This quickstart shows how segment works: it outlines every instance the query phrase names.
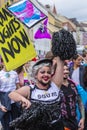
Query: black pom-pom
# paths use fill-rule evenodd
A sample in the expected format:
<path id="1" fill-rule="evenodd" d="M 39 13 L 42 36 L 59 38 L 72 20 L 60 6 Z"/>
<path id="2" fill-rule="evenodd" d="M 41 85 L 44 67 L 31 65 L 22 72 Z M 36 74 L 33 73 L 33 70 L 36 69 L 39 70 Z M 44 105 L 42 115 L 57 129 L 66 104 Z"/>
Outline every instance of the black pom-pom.
<path id="1" fill-rule="evenodd" d="M 54 56 L 59 56 L 60 58 L 60 59 L 64 60 L 72 58 L 76 53 L 76 43 L 72 34 L 69 32 L 63 29 L 58 32 L 54 32 L 53 36 L 52 37 L 52 52 Z"/>

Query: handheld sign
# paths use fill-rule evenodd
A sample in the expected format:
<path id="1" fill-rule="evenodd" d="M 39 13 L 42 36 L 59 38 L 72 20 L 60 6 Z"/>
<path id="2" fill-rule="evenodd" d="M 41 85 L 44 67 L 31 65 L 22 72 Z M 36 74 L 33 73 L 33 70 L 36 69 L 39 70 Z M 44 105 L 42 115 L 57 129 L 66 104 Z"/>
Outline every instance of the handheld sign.
<path id="1" fill-rule="evenodd" d="M 36 57 L 36 52 L 33 45 L 27 35 L 24 29 L 20 23 L 13 15 L 8 12 L 5 7 L 4 7 L 0 9 L 0 53 L 3 59 L 6 66 L 7 70 L 11 70 L 16 68 L 30 60 L 35 57 Z"/>
<path id="2" fill-rule="evenodd" d="M 32 1 L 33 0 L 29 1 L 31 0 L 23 0 L 19 1 L 15 3 L 14 3 L 8 7 L 7 8 L 17 19 L 18 17 L 18 21 L 19 20 L 25 25 L 29 28 L 33 27 L 34 26 L 39 22 L 46 18 L 47 17 L 47 13 L 45 9 L 43 10 L 44 9 L 40 6 L 39 8 L 39 4 L 35 1 L 33 4 Z"/>

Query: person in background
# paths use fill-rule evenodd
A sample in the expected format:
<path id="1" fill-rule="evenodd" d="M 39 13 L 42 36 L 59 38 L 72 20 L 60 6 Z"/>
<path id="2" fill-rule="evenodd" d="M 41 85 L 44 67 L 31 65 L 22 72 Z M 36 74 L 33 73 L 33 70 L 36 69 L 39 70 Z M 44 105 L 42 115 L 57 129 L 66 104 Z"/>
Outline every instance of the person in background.
<path id="1" fill-rule="evenodd" d="M 74 72 L 74 73 L 72 77 L 72 78 L 76 84 L 76 87 L 79 94 L 81 98 L 85 108 L 85 119 L 84 130 L 87 130 L 87 69 L 86 58 L 86 54 L 87 54 L 85 51 L 82 56 L 78 54 L 73 57 L 74 58 L 73 62 L 74 61 L 70 69 L 71 74 L 72 76 L 73 70 L 77 70 L 75 71 Z M 78 116 L 80 117 L 79 113 L 77 111 Z M 83 59 L 84 64 L 81 64 L 82 62 Z"/>
<path id="2" fill-rule="evenodd" d="M 73 66 L 70 67 L 70 76 L 73 80 L 76 83 L 78 84 L 78 86 L 80 86 L 83 87 L 84 90 L 82 90 L 82 88 L 81 88 L 82 92 L 80 91 L 82 96 L 83 95 L 82 93 L 84 93 L 83 91 L 85 90 L 87 92 L 87 66 L 86 66 L 86 59 L 84 60 L 84 56 L 86 58 L 86 53 L 84 53 L 83 57 L 78 54 L 78 55 L 76 55 L 73 57 L 73 62 L 74 62 Z M 87 129 L 87 125 L 86 125 L 87 124 L 87 100 L 86 100 L 86 104 L 85 104 L 85 127 L 84 130 L 86 130 Z M 85 93 L 84 96 L 81 97 L 83 98 L 83 102 L 86 97 L 85 97 Z M 81 66 L 82 60 L 84 60 L 84 63 Z M 78 87 L 77 87 L 78 88 Z M 87 96 L 87 95 L 86 96 Z"/>
<path id="3" fill-rule="evenodd" d="M 4 130 L 11 130 L 9 126 L 9 122 L 11 121 L 20 115 L 20 113 L 19 106 L 13 101 L 9 99 L 8 94 L 13 91 L 19 88 L 20 87 L 19 85 L 19 81 L 18 76 L 16 72 L 12 70 L 11 71 L 7 71 L 7 70 L 3 61 L 3 58 L 2 61 L 3 68 L 0 72 L 0 103 L 1 101 L 0 108 L 0 119 Z"/>
<path id="4" fill-rule="evenodd" d="M 61 87 L 62 92 L 63 90 L 64 97 L 65 97 L 63 102 L 61 106 L 62 114 L 62 116 L 64 124 L 65 127 L 71 130 L 77 130 L 79 128 L 81 130 L 85 129 L 84 128 L 84 124 L 85 116 L 84 108 L 80 95 L 78 95 L 78 93 L 75 83 L 71 80 L 69 78 L 69 69 L 67 63 L 65 62 L 64 66 L 64 70 L 63 83 Z M 81 114 L 81 118 L 78 124 L 77 120 L 76 107 L 76 105 L 77 103 L 80 109 Z"/>
<path id="5" fill-rule="evenodd" d="M 84 70 L 85 67 L 82 65 L 81 64 L 82 60 L 82 56 L 78 55 L 80 54 L 75 54 L 77 55 L 74 55 L 73 59 L 73 63 L 69 68 L 70 73 L 70 77 L 75 83 L 79 84 L 84 88 L 83 78 Z"/>

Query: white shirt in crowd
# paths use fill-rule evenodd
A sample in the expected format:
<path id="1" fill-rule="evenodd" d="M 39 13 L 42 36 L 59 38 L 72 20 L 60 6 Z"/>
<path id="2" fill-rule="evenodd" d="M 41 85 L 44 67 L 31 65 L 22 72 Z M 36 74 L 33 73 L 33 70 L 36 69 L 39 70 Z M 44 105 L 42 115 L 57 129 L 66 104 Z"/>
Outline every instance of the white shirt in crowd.
<path id="1" fill-rule="evenodd" d="M 15 71 L 11 70 L 12 71 L 7 72 L 3 70 L 1 70 L 0 73 L 0 91 L 3 92 L 7 92 L 12 91 L 16 89 L 16 84 L 19 83 L 18 75 Z"/>

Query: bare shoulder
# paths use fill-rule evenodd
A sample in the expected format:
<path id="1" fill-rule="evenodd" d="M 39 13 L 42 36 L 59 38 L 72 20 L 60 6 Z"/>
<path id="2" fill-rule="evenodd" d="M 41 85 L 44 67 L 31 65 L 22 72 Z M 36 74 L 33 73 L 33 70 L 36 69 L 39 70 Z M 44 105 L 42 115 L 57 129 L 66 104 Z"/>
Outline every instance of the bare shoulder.
<path id="1" fill-rule="evenodd" d="M 24 86 L 20 88 L 15 91 L 25 97 L 29 96 L 30 94 L 30 87 L 28 86 Z"/>

